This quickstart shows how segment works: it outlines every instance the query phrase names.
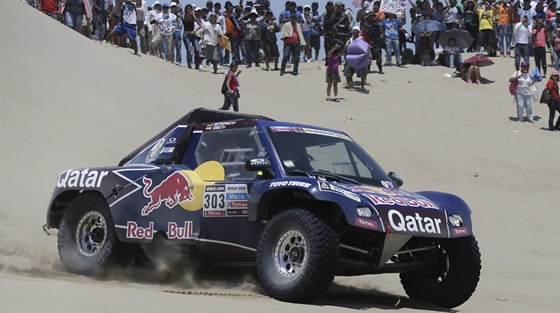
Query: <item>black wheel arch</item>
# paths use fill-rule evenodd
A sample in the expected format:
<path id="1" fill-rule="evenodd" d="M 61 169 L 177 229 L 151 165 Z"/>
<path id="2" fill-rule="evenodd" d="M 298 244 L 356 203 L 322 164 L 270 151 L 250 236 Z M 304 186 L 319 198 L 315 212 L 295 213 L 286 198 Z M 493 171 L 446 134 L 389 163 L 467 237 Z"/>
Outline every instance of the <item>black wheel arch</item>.
<path id="1" fill-rule="evenodd" d="M 66 209 L 71 202 L 78 196 L 83 193 L 97 194 L 105 199 L 105 198 L 100 191 L 91 190 L 87 191 L 81 190 L 67 190 L 55 196 L 51 203 L 51 204 L 47 212 L 47 222 L 46 224 L 48 228 L 54 228 L 58 229 L 60 225 L 62 217 Z"/>
<path id="2" fill-rule="evenodd" d="M 279 189 L 267 191 L 260 199 L 257 205 L 249 208 L 249 219 L 252 221 L 259 221 L 268 220 L 279 213 L 283 211 L 287 208 L 296 206 L 300 207 L 304 207 L 308 210 L 312 211 L 319 216 L 329 219 L 334 218 L 338 213 L 342 213 L 342 208 L 335 202 L 319 200 L 307 191 L 302 189 L 292 188 L 285 188 L 283 189 Z"/>

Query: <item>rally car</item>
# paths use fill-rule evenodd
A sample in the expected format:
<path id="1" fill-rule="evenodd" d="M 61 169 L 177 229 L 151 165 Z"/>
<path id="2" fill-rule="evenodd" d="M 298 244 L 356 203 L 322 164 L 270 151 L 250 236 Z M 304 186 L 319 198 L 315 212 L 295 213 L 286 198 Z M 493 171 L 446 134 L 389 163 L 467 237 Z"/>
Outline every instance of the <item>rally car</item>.
<path id="1" fill-rule="evenodd" d="M 261 284 L 270 296 L 283 301 L 306 303 L 314 300 L 327 290 L 336 275 L 347 276 L 399 272 L 402 285 L 409 296 L 446 307 L 456 307 L 470 298 L 478 283 L 481 269 L 481 256 L 473 233 L 470 207 L 457 196 L 436 191 L 410 192 L 398 188 L 404 183 L 398 174 L 385 172 L 353 139 L 343 132 L 320 127 L 280 122 L 261 116 L 197 109 L 187 114 L 120 161 L 118 166 L 65 170 L 59 174 L 48 210 L 45 229 L 58 228 L 58 248 L 61 261 L 70 273 L 93 274 L 116 262 L 127 263 L 138 249 L 152 261 L 185 266 L 198 260 L 217 265 L 254 265 Z"/>

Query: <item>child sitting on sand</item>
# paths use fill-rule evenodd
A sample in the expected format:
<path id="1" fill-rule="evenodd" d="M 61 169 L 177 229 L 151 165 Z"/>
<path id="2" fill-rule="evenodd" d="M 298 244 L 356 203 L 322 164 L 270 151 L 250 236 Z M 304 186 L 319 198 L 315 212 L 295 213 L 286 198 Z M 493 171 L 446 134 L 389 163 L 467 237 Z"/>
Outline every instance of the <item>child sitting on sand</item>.
<path id="1" fill-rule="evenodd" d="M 327 58 L 326 78 L 327 88 L 327 101 L 333 101 L 337 102 L 341 99 L 338 96 L 338 84 L 341 80 L 339 73 L 339 66 L 341 63 L 341 57 L 343 53 L 343 49 L 337 44 L 327 52 Z M 331 89 L 334 89 L 334 97 L 331 98 Z"/>
<path id="2" fill-rule="evenodd" d="M 462 63 L 461 53 L 459 49 L 456 45 L 455 39 L 452 37 L 448 39 L 448 43 L 446 47 L 444 48 L 445 58 L 446 65 L 449 67 L 457 67 L 455 66 L 461 63 Z"/>

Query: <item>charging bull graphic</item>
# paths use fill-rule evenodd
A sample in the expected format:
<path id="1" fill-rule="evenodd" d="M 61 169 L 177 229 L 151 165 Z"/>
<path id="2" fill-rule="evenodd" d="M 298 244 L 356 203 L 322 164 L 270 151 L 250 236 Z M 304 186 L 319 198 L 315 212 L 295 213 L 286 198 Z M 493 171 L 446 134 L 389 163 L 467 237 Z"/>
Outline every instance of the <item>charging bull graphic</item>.
<path id="1" fill-rule="evenodd" d="M 179 171 L 176 171 L 165 179 L 158 185 L 149 190 L 153 183 L 152 179 L 146 177 L 142 178 L 145 185 L 143 192 L 144 196 L 150 200 L 148 204 L 144 206 L 141 212 L 141 216 L 147 216 L 153 211 L 159 208 L 164 201 L 166 205 L 169 209 L 171 209 L 181 202 L 188 201 L 192 201 L 194 197 L 190 189 L 192 186 L 186 175 Z"/>

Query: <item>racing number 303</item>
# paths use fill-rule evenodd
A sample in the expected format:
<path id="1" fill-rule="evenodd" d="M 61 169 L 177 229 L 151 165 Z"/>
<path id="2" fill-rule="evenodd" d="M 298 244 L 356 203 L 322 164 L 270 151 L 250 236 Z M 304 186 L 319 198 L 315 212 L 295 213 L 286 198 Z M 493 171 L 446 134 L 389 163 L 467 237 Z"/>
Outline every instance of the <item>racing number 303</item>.
<path id="1" fill-rule="evenodd" d="M 222 209 L 225 208 L 225 195 L 223 194 L 205 194 L 204 199 L 204 208 L 218 208 Z"/>

